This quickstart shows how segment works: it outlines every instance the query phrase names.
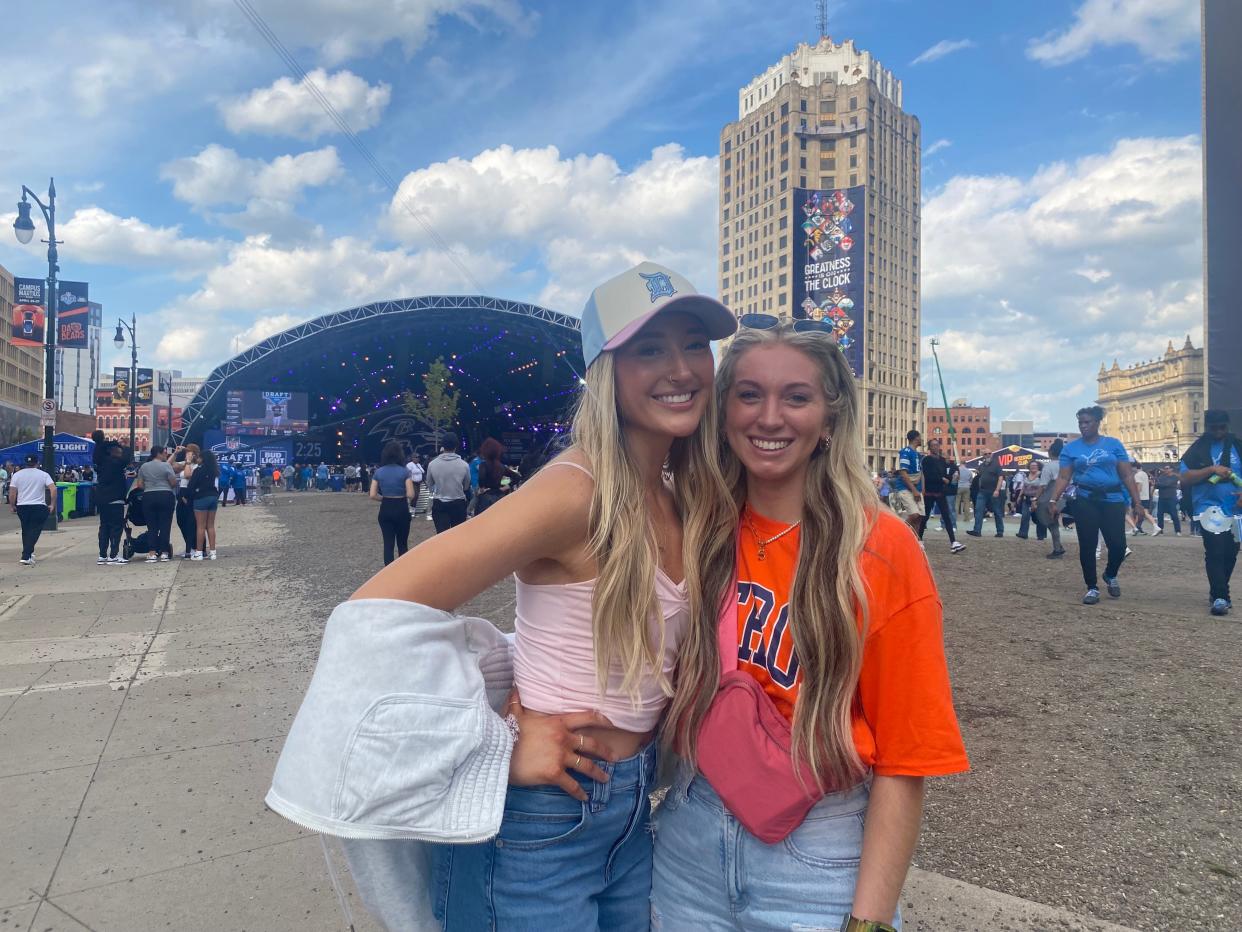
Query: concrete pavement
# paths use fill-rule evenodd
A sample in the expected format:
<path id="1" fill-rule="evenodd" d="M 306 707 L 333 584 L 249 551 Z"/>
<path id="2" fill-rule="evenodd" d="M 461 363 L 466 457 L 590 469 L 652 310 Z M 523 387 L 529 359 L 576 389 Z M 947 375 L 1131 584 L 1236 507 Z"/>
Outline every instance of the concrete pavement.
<path id="1" fill-rule="evenodd" d="M 0 929 L 132 932 L 157 929 L 334 930 L 346 928 L 316 838 L 266 810 L 262 801 L 278 751 L 311 672 L 326 611 L 325 569 L 293 566 L 290 551 L 314 553 L 330 568 L 344 548 L 379 548 L 372 509 L 361 495 L 277 495 L 276 505 L 226 509 L 220 516 L 220 557 L 216 562 L 96 567 L 94 519 L 69 522 L 40 542 L 38 566 L 19 567 L 17 533 L 0 528 Z M 916 869 L 902 898 L 907 929 L 1119 930 L 1123 928 Z M 311 514 L 321 517 L 329 509 L 357 515 L 356 526 L 335 519 L 338 530 L 328 538 L 300 530 Z M 358 932 L 374 929 L 348 890 Z M 499 586 L 491 610 L 503 613 L 510 595 Z M 431 525 L 419 520 L 414 532 L 425 537 Z"/>

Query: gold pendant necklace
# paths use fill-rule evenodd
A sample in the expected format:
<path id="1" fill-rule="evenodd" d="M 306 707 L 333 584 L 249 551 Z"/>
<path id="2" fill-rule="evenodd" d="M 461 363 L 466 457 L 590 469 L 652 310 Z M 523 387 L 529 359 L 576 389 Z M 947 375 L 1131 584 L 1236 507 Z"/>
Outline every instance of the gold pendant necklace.
<path id="1" fill-rule="evenodd" d="M 760 535 L 751 520 L 748 509 L 743 516 L 748 527 L 755 539 L 758 547 L 758 552 L 757 556 L 759 561 L 764 561 L 766 558 L 766 547 L 783 537 L 800 526 L 801 520 L 798 521 L 787 527 L 774 536 L 764 539 Z"/>

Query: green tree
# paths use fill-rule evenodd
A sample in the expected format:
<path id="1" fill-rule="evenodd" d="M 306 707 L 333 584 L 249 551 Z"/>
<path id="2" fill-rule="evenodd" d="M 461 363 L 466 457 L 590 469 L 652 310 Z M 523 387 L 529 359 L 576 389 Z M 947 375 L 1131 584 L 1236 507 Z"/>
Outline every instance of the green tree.
<path id="1" fill-rule="evenodd" d="M 441 433 L 450 429 L 459 417 L 460 392 L 452 390 L 451 372 L 439 356 L 422 376 L 423 393 L 422 398 L 409 391 L 405 393 L 403 406 L 406 413 L 426 424 L 434 430 L 436 450 L 439 450 Z"/>

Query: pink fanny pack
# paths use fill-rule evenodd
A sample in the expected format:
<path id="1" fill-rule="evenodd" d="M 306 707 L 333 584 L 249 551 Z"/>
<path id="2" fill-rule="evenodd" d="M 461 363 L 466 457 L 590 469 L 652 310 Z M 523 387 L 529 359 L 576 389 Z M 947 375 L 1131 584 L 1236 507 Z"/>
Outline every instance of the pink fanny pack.
<path id="1" fill-rule="evenodd" d="M 809 810 L 825 795 L 805 761 L 796 770 L 791 756 L 792 728 L 754 677 L 737 670 L 737 586 L 735 581 L 721 609 L 718 632 L 722 666 L 721 685 L 698 733 L 697 760 L 698 768 L 731 812 L 751 834 L 768 844 L 779 842 L 801 824 Z"/>

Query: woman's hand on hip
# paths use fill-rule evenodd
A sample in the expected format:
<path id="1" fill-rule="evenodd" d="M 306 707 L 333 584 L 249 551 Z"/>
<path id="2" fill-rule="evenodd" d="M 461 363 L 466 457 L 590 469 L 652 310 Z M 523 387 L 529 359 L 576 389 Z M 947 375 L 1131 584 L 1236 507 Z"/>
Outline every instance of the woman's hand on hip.
<path id="1" fill-rule="evenodd" d="M 577 730 L 592 727 L 613 727 L 611 722 L 597 710 L 551 715 L 525 712 L 516 689 L 511 692 L 506 711 L 518 721 L 519 735 L 514 746 L 510 766 L 509 783 L 516 786 L 555 785 L 580 801 L 587 801 L 587 794 L 568 771 L 572 770 L 599 782 L 607 782 L 609 776 L 596 764 L 596 760 L 612 761 L 616 758 L 603 743 Z"/>

